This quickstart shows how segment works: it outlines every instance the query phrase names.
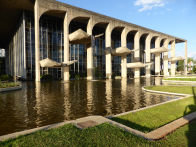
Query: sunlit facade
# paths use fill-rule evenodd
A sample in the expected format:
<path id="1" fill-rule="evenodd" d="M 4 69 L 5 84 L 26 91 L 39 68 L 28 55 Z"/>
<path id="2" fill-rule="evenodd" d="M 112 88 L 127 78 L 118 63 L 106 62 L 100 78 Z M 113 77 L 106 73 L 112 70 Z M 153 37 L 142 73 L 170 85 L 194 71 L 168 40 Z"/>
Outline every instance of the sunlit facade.
<path id="1" fill-rule="evenodd" d="M 25 79 L 40 81 L 40 78 L 44 75 L 50 75 L 55 79 L 67 80 L 77 78 L 86 78 L 91 80 L 101 78 L 111 78 L 120 77 L 124 78 L 133 77 L 138 78 L 142 76 L 150 77 L 151 75 L 162 76 L 175 75 L 176 66 L 175 53 L 175 44 L 185 42 L 185 65 L 186 67 L 187 55 L 187 40 L 182 39 L 159 32 L 139 26 L 82 9 L 51 0 L 39 0 L 34 2 L 27 0 L 25 5 L 29 7 L 27 9 L 21 0 L 21 8 L 18 4 L 16 10 L 21 13 L 17 15 L 19 19 L 16 23 L 16 27 L 10 38 L 9 43 L 5 43 L 6 55 L 6 72 L 12 76 L 21 77 Z M 91 44 L 74 44 L 69 41 L 69 35 L 75 32 L 80 29 L 81 29 L 89 35 L 91 36 Z M 47 58 L 60 63 L 77 60 L 77 62 L 67 67 L 49 68 L 40 66 L 40 61 Z M 114 55 L 107 49 L 114 50 L 120 47 L 125 47 L 133 52 L 126 54 Z M 169 64 L 171 66 L 171 70 L 167 69 Z M 158 52 L 162 49 L 165 51 Z M 156 51 L 151 52 L 151 50 L 158 50 Z M 185 75 L 187 72 L 185 69 Z"/>

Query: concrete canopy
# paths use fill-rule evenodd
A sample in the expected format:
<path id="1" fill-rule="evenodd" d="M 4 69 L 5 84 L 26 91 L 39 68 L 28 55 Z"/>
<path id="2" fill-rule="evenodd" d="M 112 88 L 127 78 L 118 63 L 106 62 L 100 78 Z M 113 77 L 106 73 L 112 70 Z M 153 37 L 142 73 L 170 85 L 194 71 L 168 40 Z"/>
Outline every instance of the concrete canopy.
<path id="1" fill-rule="evenodd" d="M 61 65 L 61 63 L 59 63 L 48 58 L 45 59 L 40 61 L 40 66 L 43 67 L 49 67 L 47 68 L 54 67 L 60 67 Z"/>
<path id="2" fill-rule="evenodd" d="M 172 62 L 179 61 L 186 60 L 182 57 L 181 56 L 177 57 L 169 58 L 169 60 L 167 61 Z"/>
<path id="3" fill-rule="evenodd" d="M 149 51 L 153 54 L 159 53 L 168 52 L 169 50 L 168 49 L 164 47 L 161 47 L 159 48 L 152 49 Z"/>
<path id="4" fill-rule="evenodd" d="M 41 67 L 54 68 L 64 67 L 69 66 L 79 61 L 75 60 L 61 63 L 55 61 L 48 58 L 47 58 L 45 59 L 44 59 L 40 61 L 40 65 Z"/>
<path id="5" fill-rule="evenodd" d="M 74 32 L 69 35 L 69 40 L 71 44 L 87 44 L 91 42 L 91 35 L 88 34 L 81 29 L 78 29 L 78 30 Z"/>
<path id="6" fill-rule="evenodd" d="M 129 54 L 134 51 L 132 50 L 131 50 L 126 47 L 119 47 L 115 49 L 113 49 L 111 50 L 111 54 L 115 56 L 121 56 Z"/>
<path id="7" fill-rule="evenodd" d="M 134 63 L 127 63 L 127 68 L 142 68 L 146 66 L 144 63 L 140 62 L 136 62 Z"/>

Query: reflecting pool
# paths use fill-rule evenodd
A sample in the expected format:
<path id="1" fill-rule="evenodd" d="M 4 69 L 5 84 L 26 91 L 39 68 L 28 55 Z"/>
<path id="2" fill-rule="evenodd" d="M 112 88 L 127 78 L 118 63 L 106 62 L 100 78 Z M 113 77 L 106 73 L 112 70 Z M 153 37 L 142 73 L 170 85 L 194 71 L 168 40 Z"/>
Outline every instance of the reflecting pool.
<path id="1" fill-rule="evenodd" d="M 105 80 L 91 81 L 82 80 L 78 81 L 72 81 L 65 83 L 61 83 L 60 81 L 35 83 L 36 82 L 23 82 L 23 90 L 0 94 L 0 135 L 2 135 L 37 127 L 64 121 L 65 120 L 71 120 L 82 117 L 90 115 L 99 115 L 106 116 L 120 113 L 164 102 L 173 99 L 178 98 L 174 96 L 169 96 L 142 92 L 142 86 L 149 85 L 161 85 L 161 78 L 152 78 L 150 79 L 142 78 L 140 79 Z"/>

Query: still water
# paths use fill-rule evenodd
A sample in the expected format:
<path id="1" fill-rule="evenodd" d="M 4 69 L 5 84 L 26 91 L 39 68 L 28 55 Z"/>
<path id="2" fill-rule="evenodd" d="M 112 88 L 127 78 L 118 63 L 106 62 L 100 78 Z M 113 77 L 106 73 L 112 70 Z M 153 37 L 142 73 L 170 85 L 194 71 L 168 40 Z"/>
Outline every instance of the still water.
<path id="1" fill-rule="evenodd" d="M 106 116 L 114 114 L 118 114 L 124 112 L 160 103 L 173 99 L 178 97 L 171 96 L 146 93 L 142 91 L 142 86 L 149 85 L 161 85 L 161 78 L 150 78 L 152 79 L 141 78 L 140 80 L 136 79 L 120 80 L 108 80 L 88 81 L 84 80 L 76 81 L 72 81 L 65 83 L 61 83 L 60 81 L 48 82 L 34 83 L 36 82 L 24 82 L 22 90 L 5 93 L 0 93 L 0 135 L 2 135 L 37 127 L 38 127 L 68 120 L 72 120 L 78 118 L 90 115 L 99 115 Z"/>

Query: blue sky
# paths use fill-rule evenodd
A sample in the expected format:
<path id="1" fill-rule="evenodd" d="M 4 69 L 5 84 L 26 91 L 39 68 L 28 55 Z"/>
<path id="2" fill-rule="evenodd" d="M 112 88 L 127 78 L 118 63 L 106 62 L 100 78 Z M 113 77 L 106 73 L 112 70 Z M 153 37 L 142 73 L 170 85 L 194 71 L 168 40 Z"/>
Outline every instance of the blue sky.
<path id="1" fill-rule="evenodd" d="M 132 23 L 152 29 L 158 31 L 162 32 L 188 40 L 188 56 L 192 56 L 192 57 L 196 58 L 196 0 L 58 0 L 58 1 L 89 10 L 112 17 L 116 18 Z M 176 44 L 176 56 L 184 56 L 184 43 L 179 43 L 181 44 Z"/>

